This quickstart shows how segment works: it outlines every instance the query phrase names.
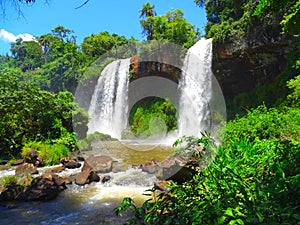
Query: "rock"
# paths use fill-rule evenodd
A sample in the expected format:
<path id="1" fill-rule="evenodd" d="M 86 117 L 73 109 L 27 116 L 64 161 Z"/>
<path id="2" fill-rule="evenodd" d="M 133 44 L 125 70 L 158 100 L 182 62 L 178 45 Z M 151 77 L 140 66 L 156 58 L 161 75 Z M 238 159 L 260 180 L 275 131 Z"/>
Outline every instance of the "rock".
<path id="1" fill-rule="evenodd" d="M 29 176 L 27 176 L 22 178 L 16 183 L 19 185 L 24 186 L 22 187 L 30 186 L 33 180 L 33 177 Z"/>
<path id="2" fill-rule="evenodd" d="M 100 180 L 100 178 L 95 171 L 85 170 L 80 173 L 75 175 L 75 182 L 77 185 L 81 185 L 90 184 L 92 182 L 99 182 Z"/>
<path id="3" fill-rule="evenodd" d="M 178 183 L 181 184 L 191 179 L 196 172 L 196 170 L 192 169 L 190 165 L 193 164 L 194 166 L 194 159 L 190 159 L 189 157 L 180 155 L 175 157 L 171 156 L 166 159 L 159 164 L 159 168 L 156 174 L 156 177 L 160 180 L 166 180 L 168 179 Z"/>
<path id="4" fill-rule="evenodd" d="M 112 171 L 112 166 L 114 162 L 118 162 L 116 161 L 114 161 L 110 156 L 106 156 L 102 155 L 104 156 L 90 156 L 89 158 L 84 161 L 84 165 L 83 166 L 82 171 L 88 170 L 89 171 L 94 171 L 100 173 L 107 173 Z"/>
<path id="5" fill-rule="evenodd" d="M 28 174 L 38 174 L 38 171 L 36 166 L 32 163 L 25 163 L 20 165 L 16 168 L 15 173 L 15 175 Z"/>
<path id="6" fill-rule="evenodd" d="M 61 191 L 65 190 L 66 188 L 65 182 L 64 178 L 61 177 L 56 174 L 52 173 L 45 173 L 38 177 L 33 179 L 30 186 L 25 187 L 22 191 L 16 198 L 16 200 L 26 201 L 39 200 L 48 200 L 55 199 Z"/>
<path id="7" fill-rule="evenodd" d="M 165 181 L 156 181 L 158 182 L 154 183 L 154 187 L 159 190 L 162 191 L 170 191 L 168 190 L 171 189 L 166 186 L 168 185 L 173 182 L 171 180 L 167 180 Z"/>
<path id="8" fill-rule="evenodd" d="M 26 161 L 23 159 L 19 159 L 17 160 L 10 165 L 14 166 L 17 166 L 22 164 Z"/>
<path id="9" fill-rule="evenodd" d="M 159 162 L 155 159 L 153 158 L 147 162 L 146 163 L 141 165 L 140 168 L 141 168 L 143 172 L 151 173 L 151 174 L 155 173 L 159 170 L 159 166 L 158 164 Z"/>
<path id="10" fill-rule="evenodd" d="M 66 168 L 71 169 L 79 168 L 81 165 L 78 161 L 77 163 L 77 159 L 74 157 L 65 157 L 67 158 L 62 158 L 60 161 Z"/>
<path id="11" fill-rule="evenodd" d="M 64 170 L 65 170 L 65 166 L 58 166 L 54 168 L 50 171 L 54 173 L 58 173 Z"/>
<path id="12" fill-rule="evenodd" d="M 159 164 L 159 168 L 156 174 L 156 177 L 160 180 L 164 180 L 168 179 L 174 174 L 181 168 L 176 162 L 174 157 L 172 156 L 171 156 L 167 158 Z"/>
<path id="13" fill-rule="evenodd" d="M 24 188 L 23 186 L 16 184 L 9 184 L 5 186 L 4 187 L 1 193 L 0 194 L 0 201 L 10 201 L 15 200 L 20 193 L 21 193 Z"/>
<path id="14" fill-rule="evenodd" d="M 103 177 L 101 182 L 104 183 L 109 182 L 107 181 L 111 180 L 111 176 L 107 175 L 103 176 Z"/>
<path id="15" fill-rule="evenodd" d="M 79 162 L 75 161 L 71 161 L 65 164 L 65 166 L 66 168 L 71 169 L 79 168 L 81 165 Z"/>
<path id="16" fill-rule="evenodd" d="M 38 158 L 39 156 L 38 152 L 35 150 L 34 149 L 30 150 L 30 151 L 26 153 L 25 158 L 25 162 L 27 163 L 31 163 L 37 166 L 40 165 L 41 165 L 41 164 Z"/>

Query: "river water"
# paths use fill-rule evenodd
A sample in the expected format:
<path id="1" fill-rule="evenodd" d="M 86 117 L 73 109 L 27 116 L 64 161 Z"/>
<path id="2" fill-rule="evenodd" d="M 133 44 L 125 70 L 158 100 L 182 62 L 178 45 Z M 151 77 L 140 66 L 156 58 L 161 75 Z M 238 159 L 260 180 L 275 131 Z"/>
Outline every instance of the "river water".
<path id="1" fill-rule="evenodd" d="M 137 167 L 131 165 L 139 165 L 153 158 L 158 160 L 162 160 L 170 155 L 172 150 L 171 147 L 158 145 L 156 146 L 150 145 L 138 146 L 133 143 L 123 143 L 116 141 L 111 142 L 101 142 L 98 148 L 84 153 L 85 157 L 89 155 L 109 155 L 118 161 L 115 165 L 116 172 L 112 172 L 104 174 L 99 174 L 100 176 L 107 175 L 111 176 L 111 180 L 104 184 L 100 182 L 83 186 L 79 186 L 75 184 L 68 185 L 68 188 L 59 195 L 55 200 L 44 202 L 35 201 L 33 202 L 12 202 L 0 205 L 0 225 L 25 224 L 42 224 L 44 225 L 61 224 L 124 224 L 126 217 L 117 217 L 114 213 L 114 208 L 118 206 L 124 197 L 132 197 L 136 203 L 140 205 L 149 197 L 142 194 L 152 187 L 156 180 L 155 175 L 143 172 Z M 68 169 L 58 174 L 62 177 L 80 172 L 81 168 L 77 169 Z M 0 171 L 0 177 L 14 175 L 14 170 L 12 169 Z M 45 167 L 39 169 L 40 173 L 51 170 L 54 167 Z"/>

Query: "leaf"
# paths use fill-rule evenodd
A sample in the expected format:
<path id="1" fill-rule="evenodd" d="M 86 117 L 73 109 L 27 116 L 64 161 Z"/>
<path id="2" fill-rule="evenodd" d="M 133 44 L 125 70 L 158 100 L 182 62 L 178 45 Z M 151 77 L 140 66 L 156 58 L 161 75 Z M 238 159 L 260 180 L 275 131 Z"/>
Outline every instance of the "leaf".
<path id="1" fill-rule="evenodd" d="M 227 208 L 225 212 L 225 214 L 229 216 L 234 217 L 233 211 L 232 210 L 234 209 L 230 208 Z"/>

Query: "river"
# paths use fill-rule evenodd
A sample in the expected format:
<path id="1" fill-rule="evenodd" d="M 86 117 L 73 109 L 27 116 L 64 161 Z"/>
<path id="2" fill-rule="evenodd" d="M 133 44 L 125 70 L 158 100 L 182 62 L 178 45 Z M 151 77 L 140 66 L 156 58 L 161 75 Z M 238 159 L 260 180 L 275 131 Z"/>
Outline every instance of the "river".
<path id="1" fill-rule="evenodd" d="M 152 158 L 159 160 L 163 160 L 171 154 L 172 148 L 167 146 L 159 145 L 136 145 L 133 143 L 122 143 L 115 140 L 110 142 L 100 142 L 99 147 L 91 151 L 84 152 L 85 157 L 91 154 L 98 155 L 109 155 L 118 161 L 115 166 L 117 172 L 112 172 L 105 174 L 98 174 L 101 176 L 107 175 L 111 176 L 111 180 L 106 183 L 93 183 L 83 186 L 79 186 L 75 184 L 68 185 L 66 190 L 61 193 L 55 200 L 44 202 L 37 201 L 31 202 L 11 202 L 4 205 L 0 205 L 0 225 L 39 224 L 47 225 L 58 224 L 124 224 L 126 217 L 117 217 L 114 213 L 114 208 L 118 206 L 124 197 L 132 197 L 137 204 L 141 205 L 148 197 L 142 194 L 147 190 L 151 188 L 156 181 L 155 175 L 143 172 L 137 167 L 131 165 L 139 165 L 146 162 Z M 58 174 L 64 177 L 79 173 L 80 169 L 67 169 Z M 10 175 L 14 175 L 14 168 L 0 171 L 0 177 Z M 44 167 L 39 169 L 40 173 L 51 170 L 54 167 Z"/>

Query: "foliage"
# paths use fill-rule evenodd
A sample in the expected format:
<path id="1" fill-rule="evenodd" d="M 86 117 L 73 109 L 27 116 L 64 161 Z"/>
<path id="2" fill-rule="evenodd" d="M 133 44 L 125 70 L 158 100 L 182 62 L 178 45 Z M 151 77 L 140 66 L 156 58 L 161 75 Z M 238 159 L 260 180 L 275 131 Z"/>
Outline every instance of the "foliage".
<path id="1" fill-rule="evenodd" d="M 300 172 L 299 168 L 300 156 L 299 123 L 300 109 L 286 108 L 284 114 L 275 109 L 267 109 L 263 106 L 248 113 L 246 117 L 234 120 L 228 123 L 224 132 L 224 139 L 214 160 L 209 166 L 202 170 L 189 181 L 181 185 L 173 184 L 169 185 L 170 191 L 157 194 L 153 188 L 151 193 L 157 196 L 145 202 L 141 207 L 136 206 L 131 199 L 126 198 L 115 212 L 119 214 L 129 208 L 133 214 L 129 224 L 298 224 L 300 220 L 299 198 L 300 190 Z M 192 143 L 201 141 L 194 138 L 184 138 Z"/>
<path id="2" fill-rule="evenodd" d="M 91 149 L 91 145 L 92 145 L 99 142 L 106 141 L 111 141 L 118 140 L 113 138 L 110 135 L 101 133 L 99 132 L 95 132 L 91 134 L 86 135 L 88 136 L 87 137 L 78 141 L 78 148 L 81 150 L 87 150 Z"/>
<path id="3" fill-rule="evenodd" d="M 32 150 L 36 150 L 37 151 L 39 155 L 39 159 L 42 163 L 42 164 L 47 166 L 54 165 L 59 163 L 61 158 L 68 157 L 70 154 L 69 148 L 63 144 L 50 144 L 42 142 L 38 142 L 32 141 L 34 142 L 29 142 L 24 145 L 22 149 L 22 153 L 21 154 L 23 158 L 25 158 L 27 153 Z"/>
<path id="4" fill-rule="evenodd" d="M 282 25 L 283 32 L 291 34 L 298 35 L 299 34 L 300 12 L 300 1 L 298 0 L 284 0 L 280 1 L 270 0 L 260 0 L 258 4 L 254 13 L 255 15 L 262 16 L 266 16 L 267 14 L 274 13 L 281 11 L 285 12 L 284 13 L 282 17 L 281 25 Z"/>
<path id="5" fill-rule="evenodd" d="M 273 140 L 277 139 L 299 141 L 300 133 L 300 111 L 296 109 L 290 108 L 285 108 L 281 110 L 274 108 L 267 109 L 267 106 L 259 106 L 259 107 L 250 111 L 243 117 L 234 119 L 226 124 L 226 128 L 223 132 L 223 145 L 227 145 L 233 140 L 243 140 L 251 142 L 257 138 L 261 140 L 265 139 L 269 140 Z"/>
<path id="6" fill-rule="evenodd" d="M 5 185 L 12 184 L 16 184 L 18 180 L 17 178 L 18 177 L 13 175 L 11 176 L 6 176 L 1 178 L 0 180 L 0 184 Z"/>
<path id="7" fill-rule="evenodd" d="M 147 38 L 147 40 L 157 40 L 161 41 L 170 42 L 180 45 L 187 48 L 191 47 L 199 38 L 200 36 L 199 30 L 195 28 L 195 26 L 188 22 L 184 17 L 183 12 L 179 9 L 175 9 L 162 16 L 156 16 L 155 12 L 144 14 L 144 20 L 141 20 L 141 25 L 143 29 L 143 33 Z"/>
<path id="8" fill-rule="evenodd" d="M 300 108 L 300 75 L 294 78 L 296 79 L 292 79 L 288 82 L 287 86 L 294 91 L 291 93 L 287 96 L 287 100 L 292 103 L 291 104 L 292 106 Z"/>
<path id="9" fill-rule="evenodd" d="M 74 125 L 83 129 L 87 129 L 87 118 L 85 114 L 81 114 L 81 111 L 78 105 L 74 103 L 72 94 L 68 92 L 63 92 L 56 94 L 42 90 L 35 85 L 22 80 L 22 74 L 18 71 L 8 70 L 6 71 L 0 71 L 0 141 L 1 157 L 9 158 L 13 156 L 18 156 L 22 147 L 24 142 L 31 140 L 44 141 L 49 139 L 58 140 L 62 143 L 67 144 L 71 150 L 76 149 L 75 137 L 73 134 L 72 111 L 76 112 L 79 119 Z"/>
<path id="10" fill-rule="evenodd" d="M 83 53 L 84 53 L 89 56 L 90 56 L 94 59 L 117 47 L 128 43 L 128 41 L 124 36 L 120 36 L 116 34 L 114 34 L 110 35 L 109 33 L 105 31 L 106 32 L 101 32 L 98 34 L 92 34 L 92 35 L 85 38 L 81 45 Z"/>
<path id="11" fill-rule="evenodd" d="M 151 97 L 149 98 L 143 99 L 132 107 L 129 118 L 129 124 L 131 127 L 131 129 L 136 136 L 145 137 L 158 133 L 165 131 L 169 131 L 177 129 L 177 112 L 175 108 L 169 100 L 165 100 L 157 97 Z"/>

